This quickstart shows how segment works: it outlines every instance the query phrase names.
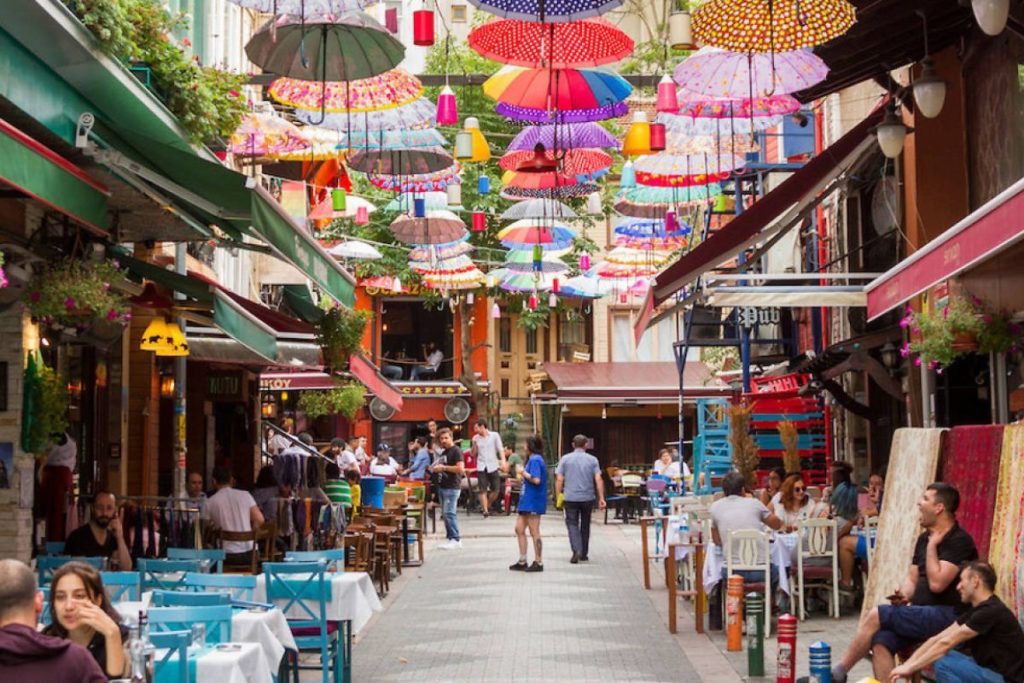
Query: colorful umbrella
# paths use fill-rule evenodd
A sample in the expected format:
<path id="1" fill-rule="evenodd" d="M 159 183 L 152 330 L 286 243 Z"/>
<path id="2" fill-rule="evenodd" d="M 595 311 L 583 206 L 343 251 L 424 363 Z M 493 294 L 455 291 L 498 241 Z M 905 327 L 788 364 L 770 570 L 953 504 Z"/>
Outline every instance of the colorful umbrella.
<path id="1" fill-rule="evenodd" d="M 808 50 L 798 50 L 771 54 L 730 52 L 715 47 L 705 46 L 688 57 L 676 67 L 673 75 L 677 84 L 689 94 L 696 94 L 714 98 L 748 98 L 793 93 L 810 87 L 824 80 L 829 72 L 825 62 Z"/>
<path id="2" fill-rule="evenodd" d="M 727 99 L 703 99 L 698 97 L 682 99 L 679 103 L 678 115 L 694 118 L 720 118 L 724 119 L 770 117 L 787 115 L 800 110 L 800 103 L 793 96 L 780 94 L 766 97 Z"/>
<path id="3" fill-rule="evenodd" d="M 442 147 L 447 146 L 448 142 L 441 133 L 434 128 L 417 129 L 362 131 L 355 131 L 344 137 L 344 141 L 341 146 L 347 146 L 353 149 L 415 149 L 427 147 Z"/>
<path id="4" fill-rule="evenodd" d="M 856 8 L 846 0 L 709 0 L 694 11 L 692 18 L 692 32 L 697 43 L 743 53 L 780 53 L 821 45 L 845 33 L 856 20 Z"/>
<path id="5" fill-rule="evenodd" d="M 503 198 L 515 200 L 533 198 L 544 198 L 551 199 L 571 197 L 581 197 L 599 191 L 599 186 L 594 183 L 581 183 L 572 185 L 566 185 L 544 189 L 513 187 L 504 187 L 499 195 Z"/>
<path id="6" fill-rule="evenodd" d="M 568 175 L 552 173 L 525 173 L 507 172 L 502 176 L 502 181 L 508 188 L 527 189 L 548 189 L 565 187 L 579 184 L 577 178 Z"/>
<path id="7" fill-rule="evenodd" d="M 623 4 L 624 0 L 470 0 L 471 4 L 487 12 L 506 18 L 545 22 L 568 22 L 601 15 Z"/>
<path id="8" fill-rule="evenodd" d="M 679 222 L 679 230 L 667 231 L 663 220 L 645 219 L 626 219 L 614 227 L 615 234 L 627 237 L 640 238 L 658 238 L 676 235 L 684 235 L 692 232 L 692 227 L 684 222 Z"/>
<path id="9" fill-rule="evenodd" d="M 561 173 L 572 176 L 583 175 L 596 172 L 611 166 L 613 162 L 612 157 L 603 151 L 595 149 L 572 149 L 563 151 L 546 151 L 543 156 L 550 161 L 559 161 Z M 500 160 L 500 167 L 507 170 L 514 171 L 520 165 L 534 158 L 534 151 L 517 151 L 506 153 Z"/>
<path id="10" fill-rule="evenodd" d="M 289 78 L 278 78 L 270 85 L 268 92 L 275 101 L 296 108 L 315 111 L 340 112 L 358 112 L 390 109 L 414 101 L 422 96 L 423 86 L 417 78 L 401 69 L 395 69 L 366 79 L 336 82 L 319 82 Z"/>
<path id="11" fill-rule="evenodd" d="M 330 195 L 314 207 L 307 216 L 307 220 L 320 220 L 343 219 L 353 218 L 357 215 L 359 208 L 365 208 L 368 214 L 375 212 L 377 208 L 374 204 L 365 198 L 354 195 L 348 195 L 346 199 L 346 206 L 344 210 L 340 211 L 333 210 L 333 202 Z"/>
<path id="12" fill-rule="evenodd" d="M 485 279 L 484 273 L 474 266 L 472 269 L 455 273 L 443 272 L 422 274 L 421 279 L 424 285 L 434 290 L 466 290 L 478 288 Z"/>
<path id="13" fill-rule="evenodd" d="M 544 253 L 544 257 L 538 262 L 534 262 L 532 250 L 516 250 L 508 251 L 504 267 L 512 273 L 531 272 L 542 272 L 548 274 L 562 273 L 568 270 L 569 266 L 557 256 L 552 255 L 550 251 Z"/>
<path id="14" fill-rule="evenodd" d="M 239 125 L 229 138 L 228 152 L 236 155 L 257 157 L 294 152 L 308 149 L 310 144 L 298 127 L 275 114 L 259 112 L 250 112 L 244 115 Z"/>
<path id="15" fill-rule="evenodd" d="M 565 281 L 561 286 L 559 295 L 564 296 L 580 298 L 596 299 L 605 296 L 610 289 L 602 285 L 601 281 L 596 278 L 583 275 L 579 275 Z"/>
<path id="16" fill-rule="evenodd" d="M 552 289 L 554 279 L 557 279 L 557 275 L 546 273 L 518 273 L 506 270 L 499 286 L 502 290 L 513 292 L 546 291 Z M 492 274 L 498 271 L 492 271 Z"/>
<path id="17" fill-rule="evenodd" d="M 400 212 L 411 213 L 414 209 L 414 198 L 424 198 L 426 210 L 442 210 L 449 209 L 446 192 L 432 191 L 431 192 L 415 193 L 404 193 L 400 194 L 384 206 L 384 210 L 390 212 Z"/>
<path id="18" fill-rule="evenodd" d="M 542 67 L 558 69 L 592 67 L 619 61 L 632 53 L 635 43 L 622 31 L 604 19 L 590 19 L 567 23 L 547 24 L 509 19 L 501 19 L 484 24 L 474 29 L 468 36 L 468 44 L 482 56 L 501 63 L 532 68 Z"/>
<path id="19" fill-rule="evenodd" d="M 673 252 L 679 249 L 686 247 L 689 243 L 689 238 L 685 235 L 680 235 L 673 232 L 673 236 L 651 237 L 633 237 L 621 236 L 616 238 L 614 244 L 618 246 L 642 250 L 657 250 Z"/>
<path id="20" fill-rule="evenodd" d="M 359 172 L 383 175 L 421 175 L 439 172 L 452 167 L 455 162 L 454 158 L 441 148 L 424 148 L 422 149 L 360 150 L 351 154 L 346 161 L 348 167 Z"/>
<path id="21" fill-rule="evenodd" d="M 301 109 L 294 110 L 295 117 L 301 122 L 343 132 L 349 135 L 368 132 L 371 136 L 382 131 L 402 129 L 425 128 L 432 123 L 436 115 L 436 106 L 426 98 L 419 98 L 409 103 L 390 109 L 373 112 L 349 113 L 324 113 Z"/>
<path id="22" fill-rule="evenodd" d="M 376 260 L 382 258 L 382 254 L 372 245 L 356 240 L 341 242 L 328 250 L 328 253 L 339 258 L 344 258 L 366 260 Z"/>
<path id="23" fill-rule="evenodd" d="M 369 174 L 368 179 L 371 184 L 380 189 L 398 192 L 406 192 L 419 193 L 445 190 L 449 184 L 457 184 L 461 182 L 459 175 L 460 166 L 456 164 L 449 168 L 434 174 L 401 176 Z"/>
<path id="24" fill-rule="evenodd" d="M 657 179 L 647 179 L 658 176 L 671 176 L 680 179 L 669 184 L 683 186 L 704 184 L 727 178 L 732 171 L 743 167 L 746 162 L 745 157 L 726 153 L 720 154 L 675 154 L 667 152 L 661 152 L 651 155 L 640 157 L 634 164 L 638 185 L 658 185 Z"/>
<path id="25" fill-rule="evenodd" d="M 431 273 L 438 274 L 446 272 L 451 273 L 468 270 L 476 267 L 473 261 L 468 257 L 464 255 L 459 255 L 448 258 L 442 259 L 417 261 L 410 259 L 409 264 L 412 269 L 419 273 Z"/>
<path id="26" fill-rule="evenodd" d="M 405 56 L 405 48 L 387 29 L 370 16 L 360 11 L 352 11 L 333 16 L 321 16 L 299 22 L 283 17 L 273 19 L 263 26 L 247 43 L 245 51 L 250 60 L 266 72 L 288 77 L 314 81 L 351 81 L 372 77 L 395 68 Z"/>
<path id="27" fill-rule="evenodd" d="M 342 154 L 339 145 L 343 137 L 339 132 L 312 126 L 305 126 L 299 131 L 310 146 L 306 148 L 293 151 L 276 152 L 266 155 L 270 158 L 281 161 L 320 161 L 328 159 L 338 159 Z"/>
<path id="28" fill-rule="evenodd" d="M 500 230 L 497 235 L 505 247 L 531 247 L 535 245 L 549 245 L 548 249 L 563 249 L 569 246 L 576 235 L 576 231 L 566 226 L 560 225 L 543 225 L 538 222 L 528 221 L 518 221 Z M 555 244 L 561 244 L 557 247 L 551 245 Z"/>
<path id="29" fill-rule="evenodd" d="M 416 218 L 406 215 L 400 216 L 391 224 L 390 229 L 397 239 L 410 244 L 424 245 L 449 243 L 457 240 L 466 235 L 465 224 L 455 214 L 445 211 L 429 212 L 425 218 Z"/>
<path id="30" fill-rule="evenodd" d="M 650 265 L 659 266 L 667 262 L 671 257 L 673 252 L 669 250 L 637 249 L 628 247 L 618 246 L 610 250 L 605 257 L 605 263 L 619 265 Z"/>
<path id="31" fill-rule="evenodd" d="M 520 107 L 500 102 L 496 107 L 496 113 L 511 120 L 539 124 L 563 124 L 592 122 L 616 118 L 629 113 L 629 107 L 624 101 L 588 109 L 555 111 L 551 110 Z"/>
<path id="32" fill-rule="evenodd" d="M 602 278 L 632 279 L 633 278 L 647 278 L 657 274 L 660 269 L 659 265 L 651 264 L 643 264 L 627 265 L 604 262 L 596 264 L 593 271 L 596 276 Z"/>
<path id="33" fill-rule="evenodd" d="M 408 258 L 410 262 L 435 262 L 449 259 L 470 253 L 476 248 L 468 242 L 457 242 L 452 244 L 427 245 L 414 248 L 409 254 Z"/>
<path id="34" fill-rule="evenodd" d="M 508 146 L 508 151 L 532 151 L 539 142 L 547 149 L 605 148 L 621 148 L 621 142 L 601 126 L 595 123 L 580 123 L 557 125 L 529 126 L 519 133 Z"/>
<path id="35" fill-rule="evenodd" d="M 336 15 L 355 10 L 361 10 L 368 4 L 370 0 L 228 0 L 244 8 L 252 9 L 265 14 L 282 15 L 293 15 L 301 18 L 327 14 Z"/>
<path id="36" fill-rule="evenodd" d="M 774 127 L 782 122 L 782 116 L 719 118 L 699 118 L 667 113 L 658 113 L 655 122 L 665 124 L 667 133 L 675 133 L 687 136 L 704 136 L 708 135 L 726 137 L 743 135 L 748 136 L 755 132 Z"/>
<path id="37" fill-rule="evenodd" d="M 531 219 L 540 218 L 553 218 L 570 219 L 578 217 L 576 212 L 567 205 L 552 199 L 530 199 L 513 205 L 502 213 L 500 217 L 503 220 Z"/>
<path id="38" fill-rule="evenodd" d="M 524 108 L 559 110 L 588 109 L 623 101 L 632 91 L 632 86 L 620 76 L 609 71 L 598 69 L 527 69 L 516 67 L 505 67 L 483 83 L 484 95 L 500 102 Z"/>

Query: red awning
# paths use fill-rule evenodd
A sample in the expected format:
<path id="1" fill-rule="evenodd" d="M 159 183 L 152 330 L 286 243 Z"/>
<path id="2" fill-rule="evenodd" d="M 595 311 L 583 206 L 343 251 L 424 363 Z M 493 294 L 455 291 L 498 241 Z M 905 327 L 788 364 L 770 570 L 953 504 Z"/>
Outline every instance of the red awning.
<path id="1" fill-rule="evenodd" d="M 941 282 L 957 275 L 1024 239 L 1024 177 L 1007 189 L 878 278 L 866 287 L 868 320 L 877 318 L 902 303 Z"/>
<path id="2" fill-rule="evenodd" d="M 401 392 L 385 378 L 380 374 L 379 369 L 363 356 L 356 354 L 349 357 L 349 369 L 352 374 L 363 383 L 373 395 L 397 411 L 402 409 L 403 401 Z"/>
<path id="3" fill-rule="evenodd" d="M 581 363 L 557 362 L 544 364 L 542 368 L 556 387 L 555 394 L 560 401 L 570 399 L 576 402 L 591 400 L 598 402 L 610 400 L 634 400 L 640 403 L 676 402 L 679 397 L 679 377 L 675 362 Z M 710 376 L 708 368 L 701 362 L 687 362 L 684 373 L 684 397 L 689 398 L 722 396 L 731 393 L 730 387 Z"/>
<path id="4" fill-rule="evenodd" d="M 326 390 L 333 389 L 337 386 L 331 375 L 321 372 L 295 371 L 297 372 L 265 372 L 260 374 L 260 389 L 266 391 L 315 390 Z"/>
<path id="5" fill-rule="evenodd" d="M 773 232 L 783 228 L 788 221 L 777 221 L 788 210 L 795 210 L 794 217 L 815 199 L 817 195 L 850 166 L 875 142 L 871 129 L 881 121 L 884 111 L 880 105 L 875 111 L 823 152 L 813 158 L 774 189 L 753 203 L 749 208 L 656 276 L 645 303 L 646 315 L 642 315 L 635 328 L 637 339 L 641 336 L 653 310 L 703 274 L 731 260 L 748 247 L 771 236 Z"/>

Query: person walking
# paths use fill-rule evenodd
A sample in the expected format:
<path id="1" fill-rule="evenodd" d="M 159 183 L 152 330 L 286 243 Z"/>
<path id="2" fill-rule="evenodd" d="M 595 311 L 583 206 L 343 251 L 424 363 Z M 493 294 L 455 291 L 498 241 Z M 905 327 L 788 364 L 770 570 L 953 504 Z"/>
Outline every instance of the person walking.
<path id="1" fill-rule="evenodd" d="M 447 542 L 437 547 L 446 550 L 462 548 L 457 521 L 457 505 L 461 489 L 461 479 L 465 469 L 465 465 L 462 450 L 454 444 L 452 430 L 445 428 L 438 431 L 439 442 L 443 450 L 438 460 L 431 468 L 432 472 L 440 474 L 438 489 L 442 505 L 442 515 L 446 530 Z"/>
<path id="2" fill-rule="evenodd" d="M 603 510 L 606 505 L 599 461 L 585 450 L 588 438 L 580 434 L 572 439 L 573 451 L 562 456 L 556 468 L 556 495 L 563 494 L 563 505 L 572 553 L 571 563 L 588 560 L 591 514 L 596 499 L 598 508 Z"/>
<path id="3" fill-rule="evenodd" d="M 543 456 L 543 442 L 540 436 L 532 435 L 526 438 L 527 449 L 530 455 L 523 472 L 523 487 L 519 502 L 517 519 L 515 527 L 519 551 L 519 560 L 508 568 L 513 571 L 543 572 L 542 545 L 540 530 L 541 515 L 545 514 L 547 502 L 547 466 Z M 528 566 L 526 531 L 528 526 L 533 541 L 534 549 L 534 562 Z"/>
<path id="4" fill-rule="evenodd" d="M 500 470 L 507 469 L 502 441 L 498 433 L 489 431 L 487 421 L 483 418 L 479 418 L 475 425 L 475 434 L 472 439 L 472 454 L 477 462 L 478 495 L 484 519 L 490 516 L 490 506 L 495 503 L 501 488 Z"/>

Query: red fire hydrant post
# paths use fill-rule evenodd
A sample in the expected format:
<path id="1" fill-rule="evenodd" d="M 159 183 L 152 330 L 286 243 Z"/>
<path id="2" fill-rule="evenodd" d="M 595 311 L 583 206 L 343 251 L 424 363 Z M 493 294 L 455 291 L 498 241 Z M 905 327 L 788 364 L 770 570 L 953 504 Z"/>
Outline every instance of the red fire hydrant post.
<path id="1" fill-rule="evenodd" d="M 728 579 L 726 602 L 726 619 L 727 651 L 742 651 L 742 646 L 744 580 L 742 576 L 732 574 Z"/>
<path id="2" fill-rule="evenodd" d="M 778 618 L 777 638 L 778 650 L 776 683 L 795 683 L 797 620 L 792 614 L 784 614 Z"/>

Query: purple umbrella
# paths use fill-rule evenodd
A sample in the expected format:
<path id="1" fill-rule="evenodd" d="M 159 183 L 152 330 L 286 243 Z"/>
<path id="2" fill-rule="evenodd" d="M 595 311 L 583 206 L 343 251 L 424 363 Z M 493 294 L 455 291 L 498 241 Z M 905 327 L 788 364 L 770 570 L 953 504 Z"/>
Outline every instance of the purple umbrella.
<path id="1" fill-rule="evenodd" d="M 501 17 L 530 21 L 565 22 L 598 16 L 623 4 L 624 0 L 470 0 L 471 4 L 482 10 Z"/>
<path id="2" fill-rule="evenodd" d="M 630 107 L 624 102 L 588 109 L 553 111 L 520 107 L 499 102 L 495 111 L 500 115 L 510 119 L 536 124 L 571 123 L 591 122 L 615 118 L 626 115 Z"/>
<path id="3" fill-rule="evenodd" d="M 508 147 L 508 151 L 533 150 L 538 143 L 544 145 L 545 149 L 608 148 L 621 148 L 621 142 L 598 124 L 590 122 L 576 124 L 533 126 L 527 127 L 515 137 Z"/>
<path id="4" fill-rule="evenodd" d="M 706 45 L 677 66 L 674 73 L 674 80 L 687 92 L 714 98 L 754 98 L 792 93 L 811 87 L 825 79 L 829 70 L 825 62 L 808 50 L 800 50 L 770 54 L 764 53 L 735 53 Z"/>

